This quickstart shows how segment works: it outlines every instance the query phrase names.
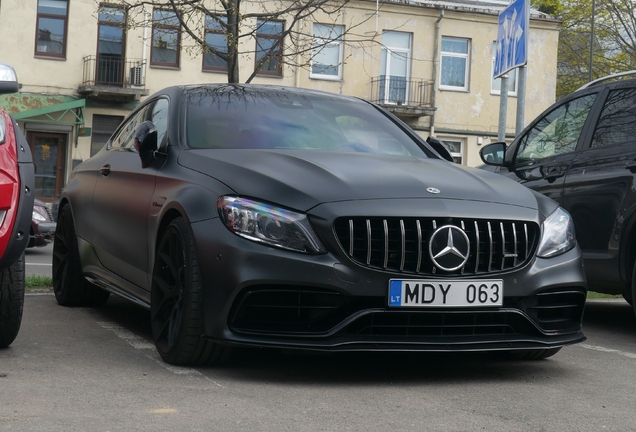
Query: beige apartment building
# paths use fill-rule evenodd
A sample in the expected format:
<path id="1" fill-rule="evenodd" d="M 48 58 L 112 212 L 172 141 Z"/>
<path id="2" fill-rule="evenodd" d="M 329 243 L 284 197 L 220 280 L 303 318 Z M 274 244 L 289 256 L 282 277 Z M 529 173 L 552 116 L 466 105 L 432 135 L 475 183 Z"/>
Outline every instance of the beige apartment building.
<path id="1" fill-rule="evenodd" d="M 146 26 L 127 26 L 126 10 L 119 8 L 116 1 L 101 4 L 93 0 L 6 0 L 0 3 L 0 36 L 5 42 L 0 48 L 0 62 L 11 64 L 16 70 L 21 86 L 20 94 L 0 96 L 0 105 L 14 115 L 26 135 L 36 163 L 36 195 L 45 200 L 54 200 L 63 188 L 73 167 L 99 150 L 124 117 L 148 95 L 169 85 L 227 81 L 226 66 L 219 58 L 198 49 L 168 11 L 148 9 Z M 395 0 L 369 1 L 352 0 L 339 15 L 314 15 L 301 24 L 305 33 L 317 40 L 328 34 L 344 34 L 312 54 L 297 54 L 296 67 L 274 61 L 260 69 L 253 83 L 291 86 L 322 90 L 358 97 L 381 104 L 399 117 L 425 138 L 432 134 L 445 141 L 450 147 L 457 163 L 472 166 L 480 164 L 479 147 L 497 140 L 500 94 L 497 81 L 492 80 L 494 43 L 497 35 L 498 14 L 508 2 Z M 526 123 L 554 102 L 559 21 L 532 10 L 530 24 L 525 115 Z M 285 21 L 257 22 L 244 24 L 261 29 L 243 43 L 239 69 L 241 82 L 253 73 L 260 46 L 266 46 L 285 25 Z M 508 140 L 515 131 L 517 78 L 512 72 L 509 82 L 507 132 Z M 201 16 L 200 32 L 211 45 L 222 45 L 223 36 L 213 24 Z M 243 1 L 244 6 L 255 10 L 260 4 Z M 351 36 L 346 30 L 355 26 Z"/>

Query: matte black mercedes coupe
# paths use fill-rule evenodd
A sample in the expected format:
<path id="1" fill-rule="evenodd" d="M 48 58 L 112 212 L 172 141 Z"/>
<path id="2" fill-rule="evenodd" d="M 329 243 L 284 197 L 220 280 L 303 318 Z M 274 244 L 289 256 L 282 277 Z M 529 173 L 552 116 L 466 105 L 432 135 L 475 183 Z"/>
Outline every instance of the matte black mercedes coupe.
<path id="1" fill-rule="evenodd" d="M 150 309 L 153 335 L 158 351 L 167 363 L 192 364 L 220 361 L 232 346 L 258 346 L 320 350 L 467 350 L 504 351 L 518 358 L 546 358 L 566 345 L 585 340 L 580 326 L 586 294 L 586 282 L 570 216 L 551 200 L 499 175 L 450 164 L 399 120 L 377 106 L 358 99 L 305 90 L 249 85 L 172 86 L 148 98 L 127 118 L 100 152 L 76 167 L 61 198 L 53 257 L 54 292 L 61 305 L 100 305 L 113 292 Z"/>

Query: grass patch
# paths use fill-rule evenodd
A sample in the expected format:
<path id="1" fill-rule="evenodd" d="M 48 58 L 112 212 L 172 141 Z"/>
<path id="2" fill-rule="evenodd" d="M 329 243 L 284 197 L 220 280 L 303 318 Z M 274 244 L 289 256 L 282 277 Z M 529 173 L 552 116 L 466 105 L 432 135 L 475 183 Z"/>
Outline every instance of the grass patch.
<path id="1" fill-rule="evenodd" d="M 25 288 L 52 288 L 53 282 L 51 277 L 45 276 L 31 275 L 26 277 L 25 282 Z"/>
<path id="2" fill-rule="evenodd" d="M 623 298 L 623 296 L 619 294 L 620 295 L 613 295 L 601 293 L 596 292 L 588 291 L 587 296 L 588 299 L 593 299 L 614 298 Z"/>

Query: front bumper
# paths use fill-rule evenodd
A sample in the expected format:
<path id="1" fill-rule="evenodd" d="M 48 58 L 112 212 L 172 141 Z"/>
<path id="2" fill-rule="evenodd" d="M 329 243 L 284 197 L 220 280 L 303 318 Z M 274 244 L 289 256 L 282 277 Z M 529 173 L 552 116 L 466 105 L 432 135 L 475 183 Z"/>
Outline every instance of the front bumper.
<path id="1" fill-rule="evenodd" d="M 260 346 L 335 351 L 381 350 L 386 351 L 464 351 L 556 348 L 586 340 L 580 328 L 587 288 L 579 247 L 551 259 L 534 259 L 523 268 L 496 275 L 504 282 L 504 302 L 503 307 L 438 309 L 388 307 L 389 279 L 394 278 L 406 279 L 409 275 L 366 268 L 355 264 L 337 250 L 329 247 L 332 253 L 321 255 L 308 255 L 276 249 L 251 242 L 232 234 L 223 227 L 218 219 L 192 224 L 197 244 L 204 310 L 204 336 L 223 344 L 238 346 Z"/>

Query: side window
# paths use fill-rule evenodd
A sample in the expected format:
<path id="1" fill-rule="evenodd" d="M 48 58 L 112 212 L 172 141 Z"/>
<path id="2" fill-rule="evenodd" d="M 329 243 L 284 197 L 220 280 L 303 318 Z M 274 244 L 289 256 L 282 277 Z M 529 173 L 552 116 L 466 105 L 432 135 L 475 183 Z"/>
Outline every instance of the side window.
<path id="1" fill-rule="evenodd" d="M 37 13 L 36 38 L 35 55 L 38 56 L 65 58 L 66 54 L 67 33 L 69 0 L 38 0 Z"/>
<path id="2" fill-rule="evenodd" d="M 534 127 L 525 135 L 521 138 L 516 157 L 516 162 L 520 163 L 527 162 L 574 151 L 588 115 L 597 96 L 596 93 L 571 100 L 559 106 L 535 123 Z"/>
<path id="3" fill-rule="evenodd" d="M 455 90 L 468 90 L 468 81 L 470 58 L 469 59 L 470 45 L 470 40 L 468 39 L 449 37 L 442 37 L 440 73 L 441 77 L 440 84 L 440 89 Z"/>
<path id="4" fill-rule="evenodd" d="M 629 142 L 633 142 L 636 138 L 636 88 L 614 90 L 610 92 L 602 110 L 593 138 L 592 147 L 607 146 Z"/>
<path id="5" fill-rule="evenodd" d="M 145 119 L 145 114 L 148 107 L 144 107 L 128 119 L 113 139 L 110 146 L 110 149 L 134 149 L 134 138 L 136 129 Z"/>
<path id="6" fill-rule="evenodd" d="M 464 145 L 463 140 L 442 138 L 443 142 L 453 158 L 453 161 L 461 166 L 463 163 L 463 151 Z"/>
<path id="7" fill-rule="evenodd" d="M 154 124 L 157 131 L 157 144 L 159 148 L 164 140 L 166 136 L 168 124 L 168 108 L 169 104 L 167 99 L 160 99 L 153 105 L 151 115 L 151 119 Z"/>

